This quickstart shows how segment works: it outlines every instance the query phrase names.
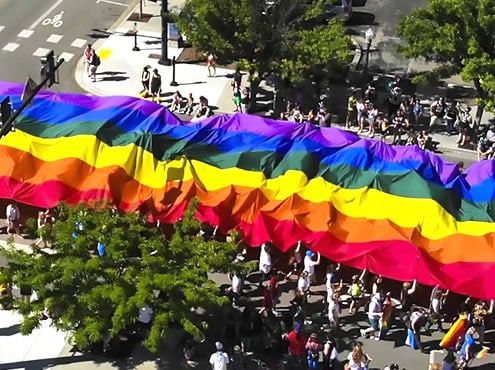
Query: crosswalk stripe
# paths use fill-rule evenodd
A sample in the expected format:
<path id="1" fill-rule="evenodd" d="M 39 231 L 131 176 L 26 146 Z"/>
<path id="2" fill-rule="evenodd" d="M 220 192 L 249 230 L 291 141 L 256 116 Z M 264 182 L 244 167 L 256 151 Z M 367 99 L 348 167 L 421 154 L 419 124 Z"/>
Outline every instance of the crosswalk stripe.
<path id="1" fill-rule="evenodd" d="M 9 43 L 5 45 L 2 50 L 12 52 L 16 50 L 20 45 L 16 43 Z"/>
<path id="2" fill-rule="evenodd" d="M 45 48 L 38 48 L 33 54 L 33 56 L 42 57 L 46 56 L 50 50 Z"/>
<path id="3" fill-rule="evenodd" d="M 21 38 L 28 38 L 35 32 L 32 30 L 25 29 L 21 31 L 17 36 Z"/>
<path id="4" fill-rule="evenodd" d="M 71 43 L 71 46 L 78 48 L 81 48 L 86 45 L 87 41 L 88 40 L 77 38 Z"/>
<path id="5" fill-rule="evenodd" d="M 69 62 L 74 56 L 74 54 L 66 52 L 64 52 L 58 56 L 60 57 L 58 58 L 62 58 L 66 61 L 64 62 Z"/>
<path id="6" fill-rule="evenodd" d="M 5 28 L 5 26 L 1 26 L 0 24 L 0 32 L 4 30 Z"/>
<path id="7" fill-rule="evenodd" d="M 50 43 L 58 43 L 63 37 L 63 35 L 53 34 L 51 35 L 50 35 L 46 41 Z"/>

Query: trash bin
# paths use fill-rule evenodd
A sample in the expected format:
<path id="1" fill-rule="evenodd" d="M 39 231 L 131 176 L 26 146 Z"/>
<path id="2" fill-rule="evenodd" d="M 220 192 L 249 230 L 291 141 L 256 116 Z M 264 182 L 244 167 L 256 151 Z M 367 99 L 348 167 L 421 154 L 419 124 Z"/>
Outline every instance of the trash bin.
<path id="1" fill-rule="evenodd" d="M 442 370 L 442 365 L 443 359 L 445 356 L 444 352 L 441 350 L 434 350 L 430 352 L 430 353 L 428 370 Z"/>

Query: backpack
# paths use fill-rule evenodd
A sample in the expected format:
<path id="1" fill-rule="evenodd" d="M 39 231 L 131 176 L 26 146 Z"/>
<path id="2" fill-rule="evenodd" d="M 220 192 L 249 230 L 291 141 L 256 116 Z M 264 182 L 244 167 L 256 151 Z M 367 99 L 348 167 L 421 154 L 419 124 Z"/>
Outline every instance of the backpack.
<path id="1" fill-rule="evenodd" d="M 99 66 L 101 63 L 100 57 L 95 53 L 94 54 L 92 60 L 92 65 L 97 66 Z"/>

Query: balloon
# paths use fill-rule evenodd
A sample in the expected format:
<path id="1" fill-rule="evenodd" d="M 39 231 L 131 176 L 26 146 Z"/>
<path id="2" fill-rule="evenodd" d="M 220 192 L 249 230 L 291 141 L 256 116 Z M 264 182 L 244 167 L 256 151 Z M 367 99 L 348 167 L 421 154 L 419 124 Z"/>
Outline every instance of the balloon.
<path id="1" fill-rule="evenodd" d="M 105 254 L 105 244 L 101 242 L 99 242 L 97 248 L 99 256 L 104 256 Z"/>

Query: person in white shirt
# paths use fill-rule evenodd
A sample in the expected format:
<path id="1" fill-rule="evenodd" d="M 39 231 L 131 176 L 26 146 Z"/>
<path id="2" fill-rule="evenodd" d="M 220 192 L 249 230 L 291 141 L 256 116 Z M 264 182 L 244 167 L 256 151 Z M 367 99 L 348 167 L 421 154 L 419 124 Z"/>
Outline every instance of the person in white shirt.
<path id="1" fill-rule="evenodd" d="M 343 281 L 340 277 L 338 272 L 340 269 L 340 264 L 335 265 L 331 264 L 327 266 L 327 271 L 326 276 L 325 283 L 327 294 L 327 303 L 329 303 L 334 293 L 339 293 L 343 286 Z"/>
<path id="2" fill-rule="evenodd" d="M 338 293 L 334 293 L 328 301 L 328 316 L 330 328 L 333 329 L 337 328 L 339 323 L 339 316 L 341 311 L 339 303 L 339 297 Z"/>
<path id="3" fill-rule="evenodd" d="M 307 271 L 303 271 L 298 279 L 297 286 L 298 293 L 305 294 L 308 292 L 310 286 L 310 282 L 309 275 Z"/>
<path id="4" fill-rule="evenodd" d="M 321 256 L 319 252 L 317 255 L 317 259 L 315 260 L 314 261 L 315 253 L 312 251 L 308 250 L 304 259 L 304 270 L 302 270 L 307 272 L 310 278 L 311 282 L 314 282 L 315 278 L 315 266 L 319 265 L 321 260 Z"/>
<path id="5" fill-rule="evenodd" d="M 261 246 L 259 262 L 259 270 L 261 273 L 261 279 L 259 285 L 261 286 L 263 282 L 270 275 L 272 266 L 272 262 L 269 247 L 267 243 L 263 243 Z"/>
<path id="6" fill-rule="evenodd" d="M 8 230 L 7 230 L 9 235 L 13 235 L 15 233 L 20 234 L 20 228 L 19 224 L 20 216 L 20 211 L 16 202 L 12 202 L 7 205 L 6 210 L 6 217 L 8 224 Z"/>
<path id="7" fill-rule="evenodd" d="M 209 362 L 212 367 L 212 370 L 227 370 L 227 367 L 229 363 L 229 357 L 227 353 L 223 351 L 223 345 L 221 342 L 217 341 L 215 344 L 216 350 L 210 357 Z"/>
<path id="8" fill-rule="evenodd" d="M 361 336 L 367 337 L 369 334 L 374 340 L 379 340 L 379 336 L 380 326 L 379 321 L 383 314 L 382 301 L 381 295 L 377 292 L 372 298 L 369 305 L 368 314 L 368 319 L 371 326 L 370 328 L 360 330 Z"/>

